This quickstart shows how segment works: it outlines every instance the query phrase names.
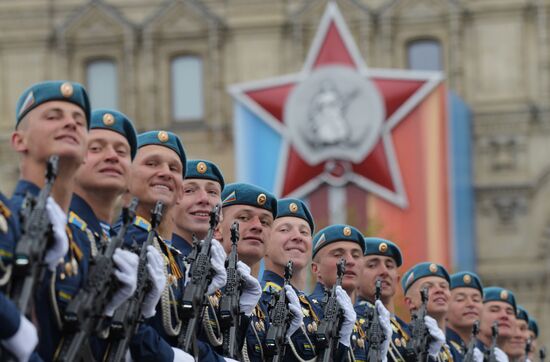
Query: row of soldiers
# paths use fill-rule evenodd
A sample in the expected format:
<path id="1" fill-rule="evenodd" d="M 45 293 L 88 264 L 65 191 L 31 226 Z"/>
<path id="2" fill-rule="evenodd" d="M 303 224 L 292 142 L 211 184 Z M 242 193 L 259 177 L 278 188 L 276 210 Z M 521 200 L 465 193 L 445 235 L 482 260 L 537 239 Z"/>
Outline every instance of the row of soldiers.
<path id="1" fill-rule="evenodd" d="M 468 271 L 450 275 L 443 266 L 430 262 L 417 264 L 400 277 L 403 258 L 398 245 L 388 240 L 364 236 L 351 225 L 331 225 L 317 232 L 308 206 L 298 199 L 279 199 L 258 186 L 242 183 L 226 184 L 218 166 L 206 160 L 187 160 L 180 137 L 168 131 L 150 131 L 138 135 L 130 119 L 118 110 L 92 109 L 85 90 L 78 82 L 48 81 L 34 84 L 23 92 L 16 106 L 16 126 L 10 141 L 19 158 L 20 177 L 12 197 L 0 199 L 0 359 L 26 361 L 195 361 L 481 361 L 534 360 L 538 325 L 516 302 L 512 292 L 498 287 L 484 288 L 478 276 Z M 394 304 L 400 281 L 405 295 L 405 303 L 413 317 L 409 325 L 395 315 Z M 315 290 L 309 296 L 304 292 L 310 271 L 316 276 Z M 257 280 L 262 260 L 264 268 L 261 281 Z"/>

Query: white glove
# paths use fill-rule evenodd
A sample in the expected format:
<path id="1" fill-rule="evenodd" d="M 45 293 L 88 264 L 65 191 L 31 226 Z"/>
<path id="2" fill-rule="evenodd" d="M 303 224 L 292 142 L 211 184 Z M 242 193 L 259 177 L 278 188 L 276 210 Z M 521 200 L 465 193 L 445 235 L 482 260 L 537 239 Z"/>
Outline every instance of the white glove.
<path id="1" fill-rule="evenodd" d="M 237 362 L 239 361 L 226 357 L 224 357 L 224 360 L 228 362 Z"/>
<path id="2" fill-rule="evenodd" d="M 381 353 L 382 357 L 382 362 L 387 362 L 387 355 L 392 337 L 393 332 L 392 330 L 390 318 L 390 313 L 385 307 L 383 303 L 379 299 L 375 303 L 375 308 L 377 308 L 378 313 L 379 317 L 379 321 L 380 325 L 384 332 L 385 339 L 382 345 Z"/>
<path id="3" fill-rule="evenodd" d="M 291 317 L 290 326 L 288 327 L 286 335 L 287 339 L 290 339 L 293 334 L 298 330 L 303 323 L 304 316 L 301 307 L 298 296 L 294 290 L 290 285 L 285 285 L 284 287 L 289 309 L 291 313 Z"/>
<path id="4" fill-rule="evenodd" d="M 66 231 L 67 220 L 67 216 L 65 213 L 50 195 L 47 200 L 46 210 L 52 226 L 54 238 L 54 244 L 45 252 L 44 261 L 48 266 L 51 271 L 55 271 L 56 266 L 58 265 L 60 261 L 66 254 L 69 248 L 69 243 Z"/>
<path id="5" fill-rule="evenodd" d="M 473 356 L 474 362 L 483 362 L 484 360 L 484 356 L 483 352 L 481 352 L 476 346 L 473 351 Z"/>
<path id="6" fill-rule="evenodd" d="M 209 295 L 213 294 L 216 290 L 223 288 L 226 284 L 227 280 L 227 275 L 225 267 L 225 261 L 227 256 L 221 244 L 216 239 L 212 239 L 211 248 L 211 266 L 215 273 L 212 279 L 212 281 L 207 290 L 207 294 Z"/>
<path id="7" fill-rule="evenodd" d="M 262 293 L 261 286 L 257 279 L 251 275 L 251 270 L 246 264 L 239 260 L 237 264 L 237 269 L 240 275 L 244 281 L 244 286 L 241 295 L 239 299 L 239 307 L 241 312 L 247 316 L 251 315 L 259 301 Z"/>
<path id="8" fill-rule="evenodd" d="M 114 273 L 121 285 L 111 299 L 105 308 L 104 313 L 107 317 L 112 317 L 116 309 L 132 296 L 136 289 L 137 279 L 137 269 L 139 261 L 139 257 L 135 254 L 129 251 L 117 248 L 113 255 L 113 261 L 116 268 Z"/>
<path id="9" fill-rule="evenodd" d="M 336 295 L 337 301 L 344 314 L 344 320 L 343 320 L 339 334 L 339 342 L 346 346 L 346 347 L 350 347 L 351 339 L 351 335 L 353 331 L 356 320 L 356 313 L 350 298 L 348 294 L 343 290 L 341 286 L 336 286 Z"/>
<path id="10" fill-rule="evenodd" d="M 435 358 L 437 357 L 446 341 L 445 335 L 438 325 L 435 319 L 427 315 L 426 315 L 424 319 L 425 324 L 428 329 L 429 333 L 432 338 L 432 340 L 429 345 L 428 351 L 429 355 Z"/>
<path id="11" fill-rule="evenodd" d="M 38 335 L 35 327 L 25 316 L 21 316 L 19 328 L 13 336 L 1 341 L 2 346 L 8 350 L 20 361 L 28 361 L 38 342 Z"/>
<path id="12" fill-rule="evenodd" d="M 171 347 L 174 353 L 174 362 L 195 362 L 195 361 L 194 357 L 180 349 Z"/>
<path id="13" fill-rule="evenodd" d="M 166 285 L 166 278 L 164 272 L 164 267 L 163 258 L 154 246 L 150 245 L 147 248 L 147 267 L 149 275 L 152 281 L 152 288 L 144 298 L 142 308 L 142 314 L 144 318 L 152 318 L 156 313 L 156 307 L 161 297 L 161 295 Z"/>
<path id="14" fill-rule="evenodd" d="M 495 349 L 495 356 L 497 361 L 500 362 L 508 362 L 509 360 L 509 359 L 506 353 L 497 347 Z"/>

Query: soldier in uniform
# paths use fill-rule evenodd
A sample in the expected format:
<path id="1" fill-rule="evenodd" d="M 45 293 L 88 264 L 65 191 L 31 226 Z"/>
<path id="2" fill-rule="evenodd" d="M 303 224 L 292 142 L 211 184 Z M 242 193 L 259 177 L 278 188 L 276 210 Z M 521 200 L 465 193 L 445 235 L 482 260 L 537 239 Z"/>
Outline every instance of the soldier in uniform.
<path id="1" fill-rule="evenodd" d="M 127 246 L 132 246 L 135 242 L 139 245 L 146 241 L 150 228 L 151 213 L 157 201 L 163 201 L 165 215 L 169 215 L 181 195 L 182 180 L 185 173 L 186 158 L 182 143 L 174 133 L 163 131 L 148 131 L 137 136 L 137 153 L 131 168 L 129 188 L 129 194 L 139 198 L 135 221 L 128 231 L 126 237 Z M 193 357 L 180 349 L 172 347 L 176 345 L 182 324 L 177 310 L 179 301 L 183 293 L 185 272 L 179 252 L 168 244 L 173 232 L 171 220 L 163 219 L 156 231 L 153 246 L 163 256 L 162 273 L 151 273 L 152 278 L 166 279 L 165 286 L 161 292 L 161 300 L 153 317 L 147 320 L 160 337 L 152 338 L 147 333 L 135 335 L 130 345 L 131 355 L 144 361 L 143 355 L 151 356 L 148 360 L 163 361 L 192 361 Z M 222 263 L 216 262 L 219 258 L 212 258 L 215 271 L 212 282 L 214 290 L 225 285 L 225 271 Z M 221 360 L 205 342 L 197 341 L 199 359 L 212 360 Z M 212 254 L 219 256 L 223 251 L 220 245 L 212 242 Z M 148 262 L 152 265 L 152 259 L 148 258 Z M 114 229 L 121 227 L 119 222 Z M 152 346 L 149 341 L 157 342 Z"/>
<path id="2" fill-rule="evenodd" d="M 284 269 L 290 259 L 293 263 L 293 273 L 291 281 L 291 286 L 299 298 L 301 309 L 304 315 L 303 324 L 289 341 L 292 351 L 296 353 L 295 357 L 299 360 L 310 360 L 315 359 L 315 333 L 323 316 L 323 311 L 318 303 L 313 303 L 302 290 L 305 286 L 307 267 L 311 259 L 312 245 L 312 235 L 315 227 L 313 218 L 308 208 L 300 199 L 280 199 L 277 205 L 278 212 L 273 227 L 265 259 L 265 269 L 262 279 L 263 296 L 269 299 L 274 294 L 279 292 L 284 283 Z M 340 343 L 340 348 L 334 351 L 333 360 L 341 360 L 348 350 L 344 345 Z M 301 351 L 301 355 L 296 352 Z"/>
<path id="3" fill-rule="evenodd" d="M 447 340 L 461 355 L 465 354 L 472 335 L 472 329 L 475 322 L 480 320 L 483 307 L 483 287 L 480 279 L 475 273 L 467 272 L 461 272 L 451 275 L 451 281 L 450 285 L 451 291 L 451 297 L 449 305 L 449 310 L 447 314 L 447 327 L 446 334 Z"/>
<path id="4" fill-rule="evenodd" d="M 243 183 L 234 183 L 225 186 L 222 195 L 223 218 L 215 235 L 216 239 L 220 240 L 225 250 L 229 255 L 231 248 L 231 233 L 230 228 L 234 221 L 239 221 L 239 240 L 237 244 L 237 248 L 239 259 L 238 267 L 245 280 L 243 293 L 239 299 L 240 312 L 246 317 L 241 319 L 241 324 L 247 323 L 248 327 L 246 331 L 245 343 L 242 349 L 243 361 L 263 361 L 266 357 L 263 345 L 266 331 L 269 327 L 269 318 L 267 305 L 259 301 L 262 295 L 260 283 L 254 278 L 258 273 L 261 259 L 265 256 L 274 220 L 277 214 L 277 201 L 273 195 L 265 190 L 254 185 Z M 294 326 L 304 318 L 300 311 L 299 315 L 294 315 L 292 321 Z"/>
<path id="5" fill-rule="evenodd" d="M 498 361 L 503 362 L 508 360 L 506 354 L 502 349 L 506 343 L 512 336 L 514 332 L 516 316 L 516 303 L 514 294 L 510 291 L 500 287 L 493 286 L 483 288 L 483 309 L 480 322 L 480 330 L 478 337 L 477 349 L 484 354 L 490 350 L 492 343 L 492 327 L 494 322 L 498 322 L 498 331 L 497 346 L 495 349 L 495 354 Z"/>
<path id="6" fill-rule="evenodd" d="M 207 160 L 188 160 L 183 185 L 182 197 L 174 208 L 172 215 L 174 226 L 174 232 L 172 236 L 172 246 L 179 250 L 183 256 L 187 256 L 192 250 L 192 241 L 193 235 L 200 240 L 206 236 L 209 228 L 209 214 L 216 205 L 221 204 L 221 193 L 225 185 L 223 176 L 217 165 Z"/>
<path id="7" fill-rule="evenodd" d="M 19 311 L 14 303 L 5 295 L 3 291 L 0 291 L 0 345 L 18 360 L 28 361 L 38 342 L 38 336 L 35 326 Z M 15 242 L 14 238 L 15 224 L 12 211 L 10 209 L 8 200 L 4 195 L 0 193 L 0 279 L 2 282 L 2 288 L 9 281 Z M 0 350 L 0 360 L 3 354 Z"/>
<path id="8" fill-rule="evenodd" d="M 431 336 L 431 341 L 428 348 L 428 353 L 431 358 L 437 361 L 460 361 L 460 355 L 453 347 L 446 344 L 446 340 L 444 332 L 446 325 L 446 318 L 450 296 L 450 278 L 448 273 L 444 267 L 438 264 L 425 262 L 417 264 L 407 271 L 403 277 L 402 284 L 405 295 L 405 303 L 411 314 L 419 309 L 422 305 L 421 292 L 422 288 L 428 288 L 428 298 L 426 306 L 427 313 L 424 322 Z"/>
<path id="9" fill-rule="evenodd" d="M 100 109 L 92 111 L 91 122 L 88 140 L 88 150 L 86 160 L 77 173 L 75 179 L 75 191 L 70 205 L 69 222 L 74 239 L 79 241 L 82 246 L 83 256 L 86 260 L 92 260 L 106 245 L 114 234 L 110 224 L 113 220 L 116 205 L 127 189 L 131 164 L 137 150 L 137 142 L 135 129 L 128 117 L 122 113 L 115 110 Z M 143 306 L 144 318 L 151 318 L 155 313 L 155 308 L 160 298 L 160 292 L 164 287 L 164 279 L 152 278 L 153 282 L 157 283 L 146 298 L 147 304 Z M 162 274 L 162 269 L 153 267 L 162 265 L 162 257 L 154 247 L 150 247 L 147 252 L 150 259 L 155 261 L 148 265 L 150 274 Z M 133 264 L 134 274 L 137 273 L 138 258 L 135 253 L 117 248 L 113 257 L 116 261 L 122 253 L 126 258 L 134 260 Z M 137 335 L 149 335 L 148 345 L 155 345 L 154 332 L 150 331 L 151 327 L 141 326 Z M 111 317 L 118 306 L 123 303 L 125 299 L 120 299 L 108 305 L 105 312 L 107 316 Z M 139 359 L 146 359 L 147 355 L 140 355 Z"/>
<path id="10" fill-rule="evenodd" d="M 530 361 L 534 361 L 534 358 L 535 354 L 538 350 L 538 339 L 539 333 L 538 324 L 535 318 L 531 316 L 529 316 L 528 328 L 529 330 L 529 337 L 531 341 L 531 349 L 529 352 L 528 357 Z"/>
<path id="11" fill-rule="evenodd" d="M 360 266 L 365 248 L 364 238 L 360 231 L 350 225 L 334 224 L 326 227 L 318 232 L 313 239 L 313 253 L 312 272 L 316 275 L 317 282 L 314 290 L 310 297 L 314 304 L 320 304 L 320 309 L 324 308 L 322 303 L 325 295 L 325 291 L 330 290 L 336 282 L 337 274 L 337 265 L 341 258 L 345 259 L 346 265 L 341 287 L 337 287 L 337 296 L 339 304 L 344 312 L 344 319 L 340 332 L 340 343 L 352 350 L 354 360 L 363 362 L 366 358 L 366 338 L 362 327 L 357 320 L 352 301 L 359 281 Z"/>
<path id="12" fill-rule="evenodd" d="M 416 356 L 408 356 L 406 348 L 410 335 L 407 324 L 394 314 L 394 299 L 400 279 L 398 269 L 402 264 L 402 255 L 398 246 L 389 240 L 373 237 L 366 237 L 364 259 L 357 291 L 357 298 L 355 306 L 357 317 L 361 325 L 368 328 L 367 319 L 375 304 L 376 280 L 381 279 L 380 302 L 381 306 L 377 306 L 380 316 L 387 313 L 389 320 L 389 331 L 385 342 L 389 344 L 387 355 L 388 361 L 397 361 L 416 360 Z"/>
<path id="13" fill-rule="evenodd" d="M 80 84 L 61 81 L 47 81 L 35 84 L 25 90 L 18 101 L 16 110 L 17 120 L 16 129 L 12 136 L 12 147 L 20 156 L 20 165 L 21 175 L 12 198 L 13 211 L 18 213 L 27 194 L 36 196 L 45 183 L 44 176 L 48 158 L 53 155 L 59 156 L 58 173 L 52 188 L 51 197 L 48 201 L 48 213 L 54 234 L 54 244 L 45 257 L 48 269 L 35 294 L 35 313 L 40 333 L 38 352 L 43 359 L 51 360 L 61 339 L 61 316 L 64 308 L 82 285 L 87 273 L 87 260 L 83 255 L 83 246 L 80 241 L 73 238 L 71 230 L 66 228 L 67 213 L 74 188 L 74 176 L 84 160 L 86 153 L 88 130 L 90 123 L 90 106 L 86 92 Z M 116 277 L 122 285 L 109 303 L 116 304 L 130 296 L 135 287 L 135 270 L 132 275 L 132 257 L 122 252 L 114 263 L 123 272 Z M 18 229 L 17 240 L 22 231 Z"/>
<path id="14" fill-rule="evenodd" d="M 527 343 L 529 339 L 529 330 L 528 325 L 529 317 L 528 313 L 526 309 L 519 305 L 517 307 L 517 313 L 514 331 L 512 337 L 506 341 L 503 350 L 507 355 L 510 361 L 524 362 L 527 357 L 526 354 L 526 349 Z"/>

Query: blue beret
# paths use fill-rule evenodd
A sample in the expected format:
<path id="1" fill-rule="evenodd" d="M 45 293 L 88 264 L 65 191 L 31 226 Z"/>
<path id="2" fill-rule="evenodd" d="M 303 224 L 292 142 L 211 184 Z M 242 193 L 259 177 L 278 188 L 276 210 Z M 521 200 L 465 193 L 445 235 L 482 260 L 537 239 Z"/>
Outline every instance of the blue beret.
<path id="1" fill-rule="evenodd" d="M 478 275 L 472 272 L 465 271 L 463 272 L 455 273 L 450 276 L 450 289 L 460 288 L 464 287 L 471 288 L 479 290 L 483 297 L 483 286 L 481 280 Z"/>
<path id="2" fill-rule="evenodd" d="M 507 303 L 511 305 L 514 309 L 514 313 L 518 314 L 517 313 L 517 308 L 514 294 L 510 291 L 500 287 L 493 286 L 484 288 L 484 298 L 483 302 L 485 303 L 493 301 L 498 301 Z"/>
<path id="3" fill-rule="evenodd" d="M 434 263 L 424 262 L 415 265 L 404 274 L 402 281 L 402 286 L 405 294 L 413 283 L 422 278 L 433 276 L 441 277 L 446 280 L 450 283 L 450 277 L 448 273 L 445 268 L 441 265 Z"/>
<path id="4" fill-rule="evenodd" d="M 187 167 L 185 179 L 205 179 L 214 181 L 219 183 L 223 192 L 225 184 L 223 176 L 217 165 L 209 161 L 205 160 L 189 160 L 187 163 Z"/>
<path id="5" fill-rule="evenodd" d="M 131 153 L 131 159 L 134 159 L 137 149 L 137 134 L 131 120 L 124 114 L 115 110 L 105 109 L 97 109 L 92 111 L 90 125 L 90 129 L 104 129 L 116 132 L 120 134 L 126 138 L 129 144 Z"/>
<path id="6" fill-rule="evenodd" d="M 528 323 L 528 329 L 534 333 L 536 338 L 538 338 L 539 334 L 539 331 L 537 322 L 534 318 L 530 317 Z"/>
<path id="7" fill-rule="evenodd" d="M 24 91 L 17 102 L 16 107 L 16 128 L 25 115 L 38 106 L 46 102 L 53 101 L 63 101 L 72 103 L 82 108 L 86 117 L 88 130 L 90 126 L 91 108 L 87 93 L 82 85 L 76 82 L 62 81 L 45 81 L 43 82 L 35 83 Z"/>
<path id="8" fill-rule="evenodd" d="M 237 205 L 247 205 L 267 210 L 271 212 L 274 218 L 277 216 L 277 200 L 272 194 L 257 186 L 245 183 L 234 183 L 226 185 L 222 193 L 222 207 Z"/>
<path id="9" fill-rule="evenodd" d="M 523 320 L 527 323 L 529 323 L 529 315 L 526 309 L 523 307 L 519 305 L 517 305 L 517 319 L 519 319 Z"/>
<path id="10" fill-rule="evenodd" d="M 359 230 L 352 226 L 341 224 L 334 224 L 326 227 L 318 232 L 315 236 L 313 240 L 313 258 L 319 250 L 333 242 L 345 241 L 354 242 L 360 245 L 363 252 L 365 251 L 365 246 L 364 237 Z"/>
<path id="11" fill-rule="evenodd" d="M 150 145 L 158 145 L 166 147 L 174 151 L 179 157 L 181 161 L 182 165 L 182 171 L 183 177 L 185 177 L 186 171 L 186 157 L 184 149 L 181 141 L 179 137 L 173 133 L 168 131 L 160 131 L 156 130 L 139 134 L 137 138 L 138 149 L 145 146 Z"/>
<path id="12" fill-rule="evenodd" d="M 286 199 L 279 199 L 277 206 L 277 218 L 284 217 L 294 217 L 301 218 L 309 224 L 312 235 L 314 232 L 315 226 L 314 221 L 309 209 L 305 203 L 298 199 L 288 198 Z"/>
<path id="13" fill-rule="evenodd" d="M 390 257 L 394 259 L 396 263 L 397 267 L 402 266 L 402 255 L 400 250 L 398 246 L 394 243 L 390 241 L 381 238 L 373 237 L 364 237 L 365 245 L 364 256 L 373 255 L 378 255 Z"/>

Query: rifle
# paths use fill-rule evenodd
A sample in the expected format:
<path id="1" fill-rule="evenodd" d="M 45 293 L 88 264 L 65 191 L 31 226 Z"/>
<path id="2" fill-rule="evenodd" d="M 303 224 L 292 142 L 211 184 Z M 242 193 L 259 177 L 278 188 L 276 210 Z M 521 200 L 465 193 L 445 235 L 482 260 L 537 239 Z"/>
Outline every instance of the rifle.
<path id="1" fill-rule="evenodd" d="M 546 349 L 547 348 L 543 347 L 539 350 L 539 354 L 540 362 L 544 362 L 546 357 Z"/>
<path id="2" fill-rule="evenodd" d="M 419 309 L 412 315 L 411 328 L 411 342 L 410 344 L 412 351 L 416 357 L 418 362 L 424 362 L 428 360 L 428 348 L 430 341 L 430 336 L 429 331 L 425 324 L 425 317 L 427 314 L 427 306 L 429 295 L 428 288 L 422 288 L 421 292 L 420 290 L 422 303 Z"/>
<path id="3" fill-rule="evenodd" d="M 231 250 L 226 261 L 227 279 L 226 285 L 220 300 L 219 314 L 220 316 L 219 320 L 223 333 L 223 355 L 235 359 L 240 359 L 240 355 L 236 338 L 237 336 L 237 329 L 239 325 L 239 316 L 240 312 L 239 305 L 239 299 L 242 289 L 242 279 L 237 269 L 238 258 L 237 247 L 237 243 L 239 239 L 239 224 L 236 220 L 231 227 L 231 239 L 232 243 Z"/>
<path id="4" fill-rule="evenodd" d="M 164 204 L 158 200 L 153 210 L 151 210 L 151 228 L 148 233 L 146 241 L 141 246 L 140 250 L 137 277 L 137 285 L 136 290 L 132 297 L 117 309 L 112 319 L 109 340 L 109 348 L 103 361 L 119 361 L 123 360 L 132 337 L 137 330 L 139 322 L 143 321 L 141 313 L 143 301 L 145 297 L 152 287 L 152 282 L 147 267 L 147 247 L 153 243 L 158 225 L 161 223 Z"/>
<path id="5" fill-rule="evenodd" d="M 339 333 L 343 318 L 343 312 L 337 301 L 336 292 L 337 286 L 341 286 L 346 264 L 345 258 L 341 258 L 337 265 L 337 278 L 335 283 L 329 293 L 326 289 L 323 302 L 324 306 L 324 317 L 320 322 L 318 329 L 315 334 L 318 348 L 320 352 L 318 360 L 324 362 L 332 361 L 334 352 L 338 349 L 339 337 Z"/>
<path id="6" fill-rule="evenodd" d="M 369 348 L 367 358 L 367 362 L 377 362 L 382 360 L 382 345 L 386 338 L 383 329 L 381 328 L 378 311 L 375 305 L 369 317 L 369 327 L 367 331 L 367 339 L 369 342 Z M 381 279 L 377 279 L 375 287 L 375 301 L 380 300 L 381 296 Z"/>
<path id="7" fill-rule="evenodd" d="M 45 173 L 45 184 L 36 198 L 28 194 L 25 196 L 21 212 L 22 235 L 16 245 L 15 249 L 13 269 L 13 277 L 10 288 L 10 297 L 15 303 L 17 307 L 23 314 L 27 314 L 30 300 L 36 285 L 43 277 L 45 265 L 43 261 L 45 254 L 53 239 L 53 229 L 46 209 L 47 201 L 56 178 L 58 170 L 59 156 L 53 155 L 48 160 Z"/>
<path id="8" fill-rule="evenodd" d="M 64 314 L 64 329 L 61 347 L 56 360 L 60 361 L 94 360 L 87 340 L 91 335 L 100 331 L 103 319 L 102 314 L 108 302 L 114 293 L 118 284 L 113 277 L 116 266 L 112 260 L 115 250 L 123 245 L 124 240 L 127 230 L 134 220 L 138 200 L 134 197 L 129 207 L 122 209 L 122 226 L 118 233 L 110 242 L 103 253 L 91 260 L 88 278 L 85 285 L 69 303 Z"/>
<path id="9" fill-rule="evenodd" d="M 286 344 L 285 340 L 291 317 L 291 312 L 289 311 L 286 293 L 284 286 L 289 285 L 293 272 L 293 263 L 290 259 L 285 268 L 284 282 L 283 286 L 275 297 L 271 299 L 269 313 L 270 325 L 265 338 L 266 355 L 270 357 L 270 362 L 278 362 L 283 360 L 285 354 Z"/>
<path id="10" fill-rule="evenodd" d="M 494 321 L 492 327 L 492 343 L 490 348 L 488 352 L 486 352 L 486 355 L 484 360 L 490 362 L 497 362 L 495 351 L 497 347 L 498 329 L 498 321 Z"/>
<path id="11" fill-rule="evenodd" d="M 464 356 L 463 362 L 475 362 L 474 356 L 474 352 L 476 345 L 477 340 L 477 336 L 479 332 L 479 321 L 475 321 L 474 325 L 473 323 L 471 338 Z"/>
<path id="12" fill-rule="evenodd" d="M 217 204 L 210 213 L 209 229 L 205 238 L 200 245 L 200 250 L 190 266 L 190 280 L 184 291 L 181 303 L 181 311 L 183 323 L 177 344 L 179 348 L 189 353 L 193 354 L 197 351 L 196 344 L 196 338 L 201 318 L 201 314 L 203 307 L 207 305 L 207 290 L 213 276 L 210 257 L 211 255 L 211 245 L 215 229 L 219 223 L 221 206 Z"/>

